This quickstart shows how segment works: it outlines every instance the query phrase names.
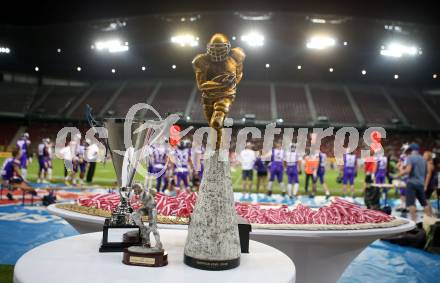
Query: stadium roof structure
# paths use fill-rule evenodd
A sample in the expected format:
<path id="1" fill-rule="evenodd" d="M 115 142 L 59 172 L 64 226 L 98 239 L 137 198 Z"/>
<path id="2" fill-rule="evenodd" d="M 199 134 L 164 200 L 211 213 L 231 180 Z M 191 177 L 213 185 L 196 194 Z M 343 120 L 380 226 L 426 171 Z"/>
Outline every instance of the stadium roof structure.
<path id="1" fill-rule="evenodd" d="M 216 4 L 201 2 L 186 6 L 178 3 L 135 4 L 94 1 L 84 5 L 71 1 L 37 1 L 27 7 L 35 9 L 33 16 L 10 19 L 3 17 L 0 24 L 0 46 L 7 46 L 11 52 L 7 54 L 0 54 L 0 71 L 20 73 L 32 73 L 42 76 L 53 76 L 78 80 L 123 79 L 192 79 L 191 59 L 205 49 L 205 43 L 214 32 L 223 32 L 233 39 L 232 46 L 242 46 L 247 54 L 245 77 L 252 80 L 314 82 L 353 82 L 387 84 L 405 84 L 420 86 L 437 86 L 440 80 L 432 77 L 440 71 L 440 41 L 438 36 L 440 29 L 428 15 L 422 17 L 421 9 L 414 5 L 412 11 L 401 2 L 398 7 L 384 4 L 364 7 L 358 5 L 326 4 L 306 4 L 290 5 L 257 1 L 252 3 L 237 1 L 236 5 L 227 5 L 228 1 Z M 379 55 L 382 47 L 395 40 L 418 46 L 421 55 L 405 58 L 390 58 Z M 90 47 L 98 41 L 116 37 L 129 46 L 129 51 L 115 54 L 100 53 Z M 315 34 L 327 34 L 336 39 L 335 48 L 323 51 L 310 50 L 306 46 L 306 41 Z M 181 33 L 192 34 L 199 39 L 197 47 L 183 47 L 171 43 L 171 37 Z M 254 31 L 264 36 L 264 46 L 258 48 L 249 46 L 241 40 L 243 34 Z"/>

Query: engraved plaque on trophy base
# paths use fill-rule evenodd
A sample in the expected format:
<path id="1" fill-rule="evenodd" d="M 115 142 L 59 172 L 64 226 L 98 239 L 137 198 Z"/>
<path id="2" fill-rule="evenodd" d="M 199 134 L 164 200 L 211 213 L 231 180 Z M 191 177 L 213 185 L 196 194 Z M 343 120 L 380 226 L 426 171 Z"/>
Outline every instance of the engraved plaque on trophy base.
<path id="1" fill-rule="evenodd" d="M 163 249 L 159 250 L 155 248 L 151 248 L 138 246 L 132 246 L 125 249 L 124 250 L 122 263 L 129 265 L 132 265 L 150 267 L 160 267 L 164 266 L 168 264 L 168 254 Z"/>
<path id="2" fill-rule="evenodd" d="M 184 263 L 191 267 L 204 270 L 217 271 L 232 269 L 238 267 L 240 264 L 240 258 L 233 259 L 231 260 L 206 260 L 194 258 L 186 255 L 184 255 Z"/>

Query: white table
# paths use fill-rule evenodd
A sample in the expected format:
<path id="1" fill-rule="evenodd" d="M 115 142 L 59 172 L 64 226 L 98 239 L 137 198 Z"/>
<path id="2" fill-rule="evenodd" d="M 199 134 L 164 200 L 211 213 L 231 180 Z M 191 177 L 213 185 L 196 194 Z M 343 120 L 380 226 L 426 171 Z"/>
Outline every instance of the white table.
<path id="1" fill-rule="evenodd" d="M 292 230 L 276 230 L 254 229 L 251 234 L 251 239 L 267 244 L 282 251 L 290 257 L 295 263 L 297 270 L 297 282 L 303 283 L 306 282 L 314 283 L 327 282 L 329 283 L 337 281 L 348 266 L 366 247 L 374 241 L 385 236 L 396 234 L 411 230 L 415 227 L 415 223 L 411 221 L 408 223 L 397 227 L 376 229 L 360 230 L 318 231 Z"/>
<path id="2" fill-rule="evenodd" d="M 258 241 L 279 249 L 287 255 L 294 261 L 297 268 L 297 282 L 306 283 L 336 282 L 351 262 L 370 244 L 374 241 L 382 237 L 396 234 L 411 230 L 415 227 L 415 223 L 411 221 L 409 223 L 398 227 L 377 229 L 361 230 L 321 231 L 287 230 L 277 230 L 253 229 L 250 236 L 252 240 Z M 67 221 L 77 230 L 82 233 L 101 231 L 104 221 L 103 217 L 92 216 L 69 211 L 57 208 L 53 204 L 49 208 L 50 212 L 63 218 Z M 158 225 L 162 229 L 187 229 L 187 225 Z"/>
<path id="3" fill-rule="evenodd" d="M 122 253 L 99 253 L 98 248 L 102 237 L 102 233 L 91 233 L 60 239 L 40 246 L 28 252 L 19 259 L 15 266 L 14 273 L 14 283 L 57 283 L 61 282 L 68 283 L 88 282 L 93 283 L 124 282 L 168 282 L 172 283 L 181 282 L 195 283 L 200 282 L 206 283 L 243 282 L 263 283 L 274 282 L 295 282 L 295 266 L 288 256 L 272 247 L 250 240 L 250 254 L 242 254 L 240 266 L 232 270 L 220 271 L 208 271 L 191 268 L 183 263 L 183 251 L 187 232 L 183 230 L 161 230 L 161 237 L 168 255 L 168 265 L 160 268 L 129 266 L 122 263 Z"/>

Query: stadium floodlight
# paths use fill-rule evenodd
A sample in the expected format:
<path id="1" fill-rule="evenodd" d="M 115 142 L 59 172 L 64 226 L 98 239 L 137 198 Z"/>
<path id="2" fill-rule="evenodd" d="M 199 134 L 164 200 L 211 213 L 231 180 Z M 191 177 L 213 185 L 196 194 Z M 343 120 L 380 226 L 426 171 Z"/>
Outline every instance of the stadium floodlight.
<path id="1" fill-rule="evenodd" d="M 172 67 L 172 69 L 176 69 L 177 67 L 177 66 L 173 64 Z"/>
<path id="2" fill-rule="evenodd" d="M 313 23 L 320 24 L 325 24 L 326 22 L 326 20 L 321 18 L 313 18 L 309 20 Z"/>
<path id="3" fill-rule="evenodd" d="M 394 80 L 395 78 L 397 80 L 399 77 L 398 73 L 397 75 L 396 73 L 394 76 Z"/>
<path id="4" fill-rule="evenodd" d="M 79 66 L 77 66 L 76 70 L 79 72 L 81 72 L 82 68 Z"/>
<path id="5" fill-rule="evenodd" d="M 9 54 L 11 50 L 10 49 L 9 47 L 0 46 L 0 53 Z"/>
<path id="6" fill-rule="evenodd" d="M 266 63 L 265 66 L 265 68 L 270 68 L 270 64 L 268 63 Z"/>
<path id="7" fill-rule="evenodd" d="M 236 41 L 234 40 L 236 40 L 236 36 L 232 36 L 232 40 Z"/>
<path id="8" fill-rule="evenodd" d="M 344 46 L 347 46 L 348 44 L 347 40 L 346 42 L 345 40 L 343 43 Z"/>
<path id="9" fill-rule="evenodd" d="M 434 74 L 432 75 L 433 79 L 437 79 L 438 75 L 436 74 Z"/>
<path id="10" fill-rule="evenodd" d="M 172 36 L 171 38 L 171 42 L 182 47 L 191 46 L 189 47 L 194 47 L 198 46 L 199 42 L 199 37 L 195 37 L 194 35 L 188 34 L 178 34 L 180 35 Z"/>
<path id="11" fill-rule="evenodd" d="M 361 73 L 362 75 L 366 75 L 367 71 L 366 70 L 362 70 Z"/>
<path id="12" fill-rule="evenodd" d="M 334 47 L 336 44 L 336 39 L 332 37 L 328 36 L 313 36 L 307 41 L 306 46 L 309 50 L 310 49 L 322 50 Z"/>
<path id="13" fill-rule="evenodd" d="M 122 43 L 122 41 L 118 39 L 108 39 L 110 40 L 101 41 L 97 41 L 93 46 L 92 44 L 91 48 L 96 50 L 102 52 L 106 51 L 110 53 L 116 53 L 125 52 L 129 50 L 128 42 L 126 42 Z"/>
<path id="14" fill-rule="evenodd" d="M 62 48 L 58 48 L 57 51 L 57 53 L 61 53 L 62 50 L 60 49 Z"/>
<path id="15" fill-rule="evenodd" d="M 146 69 L 145 65 L 144 67 L 143 65 L 141 68 L 142 71 L 145 71 Z"/>
<path id="16" fill-rule="evenodd" d="M 116 73 L 116 69 L 112 68 L 111 71 L 113 74 Z"/>
<path id="17" fill-rule="evenodd" d="M 300 66 L 299 64 L 297 67 L 298 70 L 301 70 L 302 68 L 301 64 Z"/>
<path id="18" fill-rule="evenodd" d="M 404 56 L 408 56 L 413 57 L 417 55 L 421 55 L 422 54 L 421 49 L 414 45 L 407 45 L 397 42 L 392 42 L 385 46 L 383 44 L 381 47 L 380 54 L 383 56 L 395 58 L 400 58 Z"/>
<path id="19" fill-rule="evenodd" d="M 333 72 L 334 70 L 331 66 L 329 69 L 329 72 Z"/>
<path id="20" fill-rule="evenodd" d="M 36 65 L 34 69 L 37 73 L 39 71 L 39 67 L 37 66 Z"/>
<path id="21" fill-rule="evenodd" d="M 241 40 L 247 44 L 251 47 L 260 47 L 264 45 L 264 40 L 265 40 L 264 36 L 260 33 L 254 31 L 243 35 L 241 36 Z"/>

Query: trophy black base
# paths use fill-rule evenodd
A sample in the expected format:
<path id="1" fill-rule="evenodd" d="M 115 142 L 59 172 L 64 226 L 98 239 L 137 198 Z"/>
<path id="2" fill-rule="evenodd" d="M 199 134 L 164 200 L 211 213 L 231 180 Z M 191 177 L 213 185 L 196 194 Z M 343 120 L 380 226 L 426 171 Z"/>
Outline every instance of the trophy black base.
<path id="1" fill-rule="evenodd" d="M 139 226 L 126 224 L 122 225 L 110 225 L 110 219 L 106 219 L 104 223 L 103 230 L 103 235 L 101 244 L 98 252 L 123 252 L 125 248 L 132 246 L 136 246 L 141 245 L 140 231 Z M 120 241 L 109 241 L 109 230 L 119 230 L 121 229 L 133 229 L 133 231 L 128 232 L 121 235 Z"/>
<path id="2" fill-rule="evenodd" d="M 194 258 L 190 256 L 184 255 L 184 262 L 185 264 L 194 268 L 205 270 L 215 271 L 219 271 L 232 269 L 238 267 L 240 264 L 240 258 L 229 260 L 210 260 L 200 259 Z"/>
<path id="3" fill-rule="evenodd" d="M 148 267 L 160 267 L 168 265 L 168 254 L 163 250 L 154 250 L 154 248 L 132 247 L 124 249 L 122 262 L 127 265 L 132 265 Z"/>

